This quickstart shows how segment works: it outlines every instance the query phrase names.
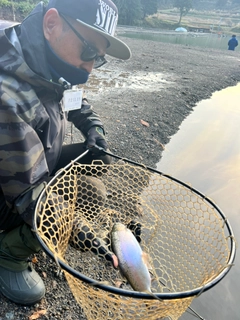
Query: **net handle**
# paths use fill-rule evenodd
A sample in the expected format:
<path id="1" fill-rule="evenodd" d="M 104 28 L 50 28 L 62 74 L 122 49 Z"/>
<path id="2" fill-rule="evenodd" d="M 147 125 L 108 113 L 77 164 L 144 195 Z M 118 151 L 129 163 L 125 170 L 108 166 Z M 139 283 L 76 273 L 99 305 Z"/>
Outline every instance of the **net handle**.
<path id="1" fill-rule="evenodd" d="M 230 239 L 230 255 L 226 266 L 218 276 L 204 285 L 192 290 L 170 293 L 172 292 L 164 293 L 154 293 L 154 295 L 160 299 L 167 300 L 188 298 L 193 296 L 197 296 L 213 287 L 225 277 L 233 265 L 236 254 L 236 243 L 230 223 L 224 214 L 220 209 L 213 201 L 196 189 L 181 181 L 169 175 L 165 174 L 158 170 L 117 155 L 105 150 L 98 146 L 94 146 L 83 153 L 73 160 L 65 167 L 57 172 L 53 178 L 49 182 L 47 186 L 51 184 L 51 182 L 65 170 L 69 168 L 73 164 L 83 157 L 90 151 L 110 156 L 119 160 L 122 160 L 153 172 L 172 180 L 185 187 L 203 198 L 203 199 L 214 207 L 222 218 L 229 234 L 228 238 Z M 59 258 L 54 255 L 39 235 L 37 231 L 37 210 L 35 210 L 33 220 L 33 230 L 44 251 L 63 269 L 76 278 L 96 287 L 111 293 L 133 298 L 151 300 L 155 299 L 154 296 L 147 293 L 127 290 L 106 285 L 90 278 L 72 268 Z M 45 191 L 45 187 L 37 200 L 36 208 L 38 208 L 42 197 Z"/>

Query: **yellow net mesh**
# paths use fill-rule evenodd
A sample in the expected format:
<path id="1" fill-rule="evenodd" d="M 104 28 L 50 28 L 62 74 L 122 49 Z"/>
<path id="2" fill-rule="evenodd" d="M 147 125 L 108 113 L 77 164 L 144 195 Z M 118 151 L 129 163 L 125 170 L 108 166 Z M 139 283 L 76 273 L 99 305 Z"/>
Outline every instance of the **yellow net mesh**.
<path id="1" fill-rule="evenodd" d="M 225 234 L 223 221 L 216 209 L 207 201 L 192 190 L 165 176 L 141 167 L 120 160 L 110 165 L 105 165 L 99 162 L 88 165 L 73 163 L 71 167 L 62 171 L 47 186 L 36 209 L 38 225 L 36 231 L 40 238 L 51 251 L 54 257 L 63 260 L 65 264 L 95 281 L 114 287 L 120 287 L 124 290 L 133 291 L 118 270 L 113 267 L 111 262 L 107 260 L 105 254 L 93 243 L 97 239 L 101 239 L 101 244 L 111 251 L 111 230 L 114 222 L 120 222 L 131 228 L 140 242 L 141 247 L 149 256 L 150 271 L 152 279 L 151 289 L 153 293 L 172 293 L 189 291 L 203 286 L 217 276 L 227 265 L 230 252 L 228 241 Z M 161 301 L 154 299 L 142 299 L 109 292 L 79 279 L 65 271 L 66 278 L 77 302 L 81 305 L 87 319 L 178 319 L 191 304 L 193 297 L 174 299 L 165 299 Z M 136 230 L 141 230 L 140 235 Z"/>

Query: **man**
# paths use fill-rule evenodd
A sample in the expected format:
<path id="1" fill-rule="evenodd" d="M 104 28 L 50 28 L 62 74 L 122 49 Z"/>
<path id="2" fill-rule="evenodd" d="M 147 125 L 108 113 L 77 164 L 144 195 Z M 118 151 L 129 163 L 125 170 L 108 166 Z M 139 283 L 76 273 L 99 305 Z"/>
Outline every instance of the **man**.
<path id="1" fill-rule="evenodd" d="M 95 145 L 107 149 L 103 125 L 99 117 L 92 109 L 87 100 L 81 98 L 81 91 L 71 91 L 72 86 L 85 83 L 93 69 L 106 63 L 105 54 L 125 60 L 130 58 L 131 52 L 127 45 L 114 37 L 118 14 L 116 6 L 109 0 L 50 0 L 46 8 L 41 2 L 21 24 L 0 31 L 0 173 L 0 291 L 8 298 L 17 303 L 29 305 L 38 302 L 45 294 L 45 288 L 42 280 L 28 262 L 29 255 L 40 250 L 39 244 L 31 230 L 32 219 L 36 202 L 50 176 L 86 150 L 86 146 L 90 148 Z M 86 138 L 86 142 L 62 147 L 64 138 L 66 117 L 79 129 Z M 109 157 L 90 153 L 82 159 L 83 163 L 91 163 L 93 159 L 100 159 L 106 163 L 110 162 Z"/>
<path id="2" fill-rule="evenodd" d="M 230 50 L 234 51 L 235 49 L 238 45 L 238 40 L 236 39 L 236 35 L 232 35 L 232 37 L 228 42 L 228 50 Z"/>

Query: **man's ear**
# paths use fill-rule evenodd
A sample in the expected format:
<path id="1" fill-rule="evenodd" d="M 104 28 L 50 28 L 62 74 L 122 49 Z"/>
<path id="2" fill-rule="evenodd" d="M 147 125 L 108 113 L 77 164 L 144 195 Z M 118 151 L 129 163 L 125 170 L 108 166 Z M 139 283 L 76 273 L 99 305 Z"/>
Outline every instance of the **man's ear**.
<path id="1" fill-rule="evenodd" d="M 58 11 L 54 8 L 50 8 L 45 14 L 43 20 L 43 31 L 45 38 L 49 41 L 54 37 L 58 36 L 62 31 L 63 24 L 62 21 L 61 16 L 60 18 Z"/>

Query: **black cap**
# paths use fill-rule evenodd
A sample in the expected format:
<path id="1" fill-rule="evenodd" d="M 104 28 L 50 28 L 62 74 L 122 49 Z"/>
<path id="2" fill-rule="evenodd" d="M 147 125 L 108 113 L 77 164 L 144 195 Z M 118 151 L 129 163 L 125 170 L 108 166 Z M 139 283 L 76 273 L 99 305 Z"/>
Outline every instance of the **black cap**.
<path id="1" fill-rule="evenodd" d="M 118 10 L 114 3 L 110 0 L 50 0 L 47 9 L 56 8 L 58 12 L 70 17 L 77 21 L 81 24 L 91 29 L 104 36 L 108 41 L 109 45 L 105 53 L 116 58 L 126 60 L 131 57 L 131 52 L 129 48 L 125 43 L 118 39 L 114 36 L 117 24 L 118 18 Z"/>

